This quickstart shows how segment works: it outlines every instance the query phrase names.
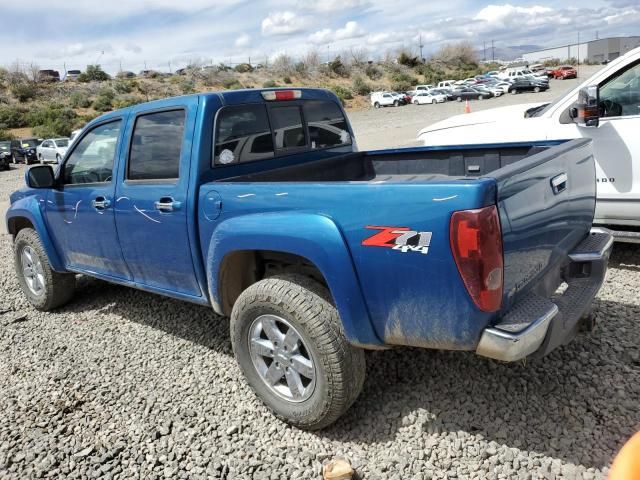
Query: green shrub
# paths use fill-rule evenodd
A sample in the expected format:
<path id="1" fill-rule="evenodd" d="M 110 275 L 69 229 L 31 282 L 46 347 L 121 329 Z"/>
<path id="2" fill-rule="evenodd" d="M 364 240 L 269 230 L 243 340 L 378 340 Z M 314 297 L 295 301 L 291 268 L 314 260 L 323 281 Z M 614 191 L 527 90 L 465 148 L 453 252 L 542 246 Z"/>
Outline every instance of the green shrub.
<path id="1" fill-rule="evenodd" d="M 78 91 L 71 94 L 69 101 L 71 107 L 76 108 L 87 108 L 91 105 L 91 101 L 88 94 L 86 92 Z"/>
<path id="2" fill-rule="evenodd" d="M 353 99 L 353 95 L 351 91 L 349 89 L 339 85 L 336 85 L 331 87 L 331 89 L 338 97 L 343 104 L 345 100 L 348 100 Z"/>
<path id="3" fill-rule="evenodd" d="M 102 89 L 98 94 L 93 103 L 93 107 L 96 111 L 103 112 L 109 111 L 113 109 L 113 101 L 115 97 L 115 94 L 113 90 L 106 88 L 108 89 Z"/>
<path id="4" fill-rule="evenodd" d="M 354 93 L 358 95 L 368 95 L 372 91 L 372 87 L 360 76 L 354 77 L 352 88 Z"/>
<path id="5" fill-rule="evenodd" d="M 337 56 L 333 61 L 329 62 L 328 67 L 330 72 L 341 77 L 347 77 L 351 74 L 349 70 L 342 62 L 340 56 Z"/>
<path id="6" fill-rule="evenodd" d="M 263 83 L 263 88 L 273 88 L 278 87 L 278 84 L 273 80 L 268 80 Z"/>
<path id="7" fill-rule="evenodd" d="M 85 72 L 81 73 L 78 77 L 78 81 L 82 82 L 99 81 L 105 81 L 110 79 L 109 75 L 101 69 L 100 65 L 88 65 Z"/>
<path id="8" fill-rule="evenodd" d="M 403 91 L 410 90 L 413 86 L 417 84 L 417 79 L 409 74 L 404 72 L 396 71 L 391 76 L 392 83 L 390 88 L 394 91 Z"/>
<path id="9" fill-rule="evenodd" d="M 27 115 L 27 125 L 34 129 L 34 134 L 44 138 L 54 136 L 69 136 L 75 125 L 77 119 L 77 115 L 74 110 L 57 103 L 52 103 L 37 106 L 31 109 Z"/>
<path id="10" fill-rule="evenodd" d="M 134 82 L 127 80 L 118 80 L 114 82 L 113 83 L 113 87 L 115 91 L 116 92 L 120 94 L 126 94 L 131 93 L 134 87 Z"/>
<path id="11" fill-rule="evenodd" d="M 0 107 L 0 128 L 21 128 L 27 126 L 27 120 L 26 115 L 27 111 L 24 107 L 18 106 L 4 105 Z"/>
<path id="12" fill-rule="evenodd" d="M 195 88 L 195 84 L 193 80 L 186 78 L 182 78 L 178 85 L 183 94 L 190 94 L 195 93 L 196 89 Z"/>
<path id="13" fill-rule="evenodd" d="M 239 73 L 246 73 L 251 72 L 253 71 L 253 67 L 248 63 L 242 63 L 235 66 L 234 70 Z"/>
<path id="14" fill-rule="evenodd" d="M 243 88 L 241 84 L 239 83 L 237 79 L 233 78 L 228 78 L 223 80 L 222 79 L 222 84 L 223 88 L 228 89 L 238 89 Z"/>
<path id="15" fill-rule="evenodd" d="M 290 84 L 292 83 L 292 79 L 288 76 L 284 76 L 286 77 L 283 77 L 283 82 L 286 84 Z"/>
<path id="16" fill-rule="evenodd" d="M 119 97 L 114 100 L 112 104 L 115 109 L 119 109 L 124 108 L 138 104 L 143 102 L 144 100 L 138 97 L 130 95 L 125 95 Z"/>
<path id="17" fill-rule="evenodd" d="M 367 65 L 367 66 L 364 71 L 366 76 L 371 80 L 377 80 L 383 77 L 383 73 L 379 68 L 374 65 Z"/>
<path id="18" fill-rule="evenodd" d="M 402 51 L 399 55 L 397 59 L 398 64 L 404 65 L 412 68 L 417 66 L 420 62 L 420 61 L 417 57 L 409 55 L 406 51 Z"/>
<path id="19" fill-rule="evenodd" d="M 11 93 L 21 102 L 25 102 L 36 97 L 37 89 L 35 85 L 30 83 L 23 83 L 22 82 L 11 85 L 10 89 Z"/>

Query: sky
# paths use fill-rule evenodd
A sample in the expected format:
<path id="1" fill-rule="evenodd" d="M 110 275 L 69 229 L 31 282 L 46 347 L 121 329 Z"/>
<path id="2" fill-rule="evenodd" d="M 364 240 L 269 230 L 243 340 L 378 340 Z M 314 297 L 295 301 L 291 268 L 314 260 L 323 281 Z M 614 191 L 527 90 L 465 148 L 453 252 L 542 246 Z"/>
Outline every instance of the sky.
<path id="1" fill-rule="evenodd" d="M 106 71 L 153 69 L 166 71 L 182 67 L 191 62 L 232 64 L 241 62 L 264 63 L 284 52 L 296 59 L 311 50 L 317 51 L 322 59 L 335 57 L 336 53 L 365 50 L 371 58 L 381 57 L 386 51 L 407 48 L 417 54 L 421 39 L 425 58 L 446 43 L 464 40 L 472 41 L 479 49 L 493 40 L 496 47 L 523 45 L 555 46 L 588 39 L 627 35 L 640 35 L 640 0 L 542 0 L 495 3 L 466 0 L 423 1 L 419 0 L 268 0 L 260 1 L 230 0 L 0 0 L 0 10 L 5 28 L 0 31 L 0 65 L 10 66 L 16 62 L 57 69 L 84 68 L 87 64 L 100 63 Z"/>

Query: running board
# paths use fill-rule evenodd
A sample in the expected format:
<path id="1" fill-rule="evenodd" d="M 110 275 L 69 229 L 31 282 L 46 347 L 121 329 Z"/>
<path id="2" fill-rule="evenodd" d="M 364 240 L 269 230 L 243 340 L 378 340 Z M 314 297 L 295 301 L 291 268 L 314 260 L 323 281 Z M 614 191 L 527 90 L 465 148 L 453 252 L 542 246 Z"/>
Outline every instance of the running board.
<path id="1" fill-rule="evenodd" d="M 626 231 L 611 230 L 614 238 L 614 241 L 618 242 L 627 243 L 633 243 L 640 244 L 640 232 Z"/>

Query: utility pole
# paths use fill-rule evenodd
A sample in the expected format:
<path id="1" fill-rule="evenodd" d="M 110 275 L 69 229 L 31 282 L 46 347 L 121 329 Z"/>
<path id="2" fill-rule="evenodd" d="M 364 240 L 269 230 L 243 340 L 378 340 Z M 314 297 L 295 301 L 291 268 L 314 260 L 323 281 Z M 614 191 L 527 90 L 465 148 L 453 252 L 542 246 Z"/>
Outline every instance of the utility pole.
<path id="1" fill-rule="evenodd" d="M 330 61 L 330 46 L 328 43 L 327 48 L 327 65 Z"/>
<path id="2" fill-rule="evenodd" d="M 422 62 L 424 61 L 423 52 L 423 48 L 424 46 L 422 40 L 422 36 L 420 32 L 419 39 L 420 57 L 420 61 Z"/>
<path id="3" fill-rule="evenodd" d="M 486 61 L 486 41 L 483 41 L 483 61 Z"/>
<path id="4" fill-rule="evenodd" d="M 494 40 L 491 40 L 492 56 L 492 62 L 495 62 L 495 55 Z"/>

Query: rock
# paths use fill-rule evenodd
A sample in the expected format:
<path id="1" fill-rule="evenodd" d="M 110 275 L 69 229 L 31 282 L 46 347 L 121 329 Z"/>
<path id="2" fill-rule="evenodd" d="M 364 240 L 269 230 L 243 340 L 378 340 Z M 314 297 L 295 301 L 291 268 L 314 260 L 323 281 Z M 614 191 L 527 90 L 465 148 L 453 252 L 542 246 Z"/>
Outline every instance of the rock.
<path id="1" fill-rule="evenodd" d="M 324 480 L 351 480 L 355 472 L 349 462 L 345 459 L 340 458 L 336 458 L 323 466 L 322 474 Z"/>

